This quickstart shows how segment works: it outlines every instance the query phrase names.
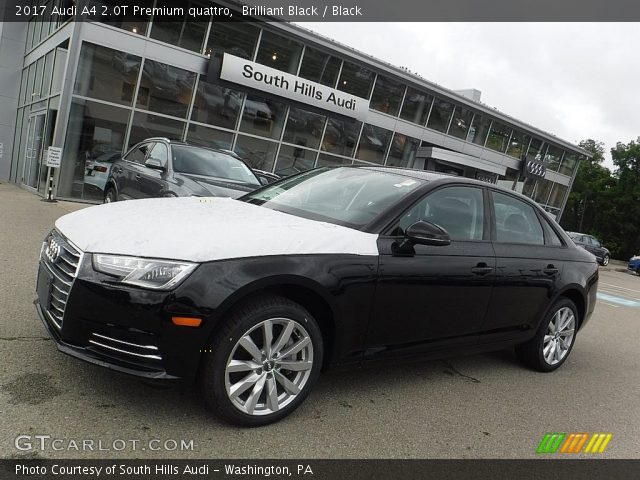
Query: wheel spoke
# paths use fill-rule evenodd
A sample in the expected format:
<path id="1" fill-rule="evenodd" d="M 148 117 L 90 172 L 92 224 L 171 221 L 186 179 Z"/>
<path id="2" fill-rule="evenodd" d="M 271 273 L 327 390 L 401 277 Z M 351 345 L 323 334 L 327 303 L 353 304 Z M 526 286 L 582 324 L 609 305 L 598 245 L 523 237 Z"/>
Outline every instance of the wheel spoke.
<path id="1" fill-rule="evenodd" d="M 554 357 L 556 361 L 560 361 L 562 353 L 562 351 L 559 340 L 558 342 L 557 340 L 555 344 Z"/>
<path id="2" fill-rule="evenodd" d="M 555 340 L 551 340 L 544 348 L 543 350 L 543 354 L 545 358 L 548 362 L 550 361 L 550 357 L 549 353 L 554 350 L 555 344 Z"/>
<path id="3" fill-rule="evenodd" d="M 261 374 L 247 400 L 245 404 L 245 408 L 249 414 L 253 414 L 255 407 L 260 396 L 264 388 L 266 379 L 266 374 Z"/>
<path id="4" fill-rule="evenodd" d="M 256 346 L 254 342 L 249 335 L 246 335 L 240 339 L 239 343 L 248 353 L 252 355 L 253 359 L 259 362 L 263 361 L 262 360 L 262 353 L 258 347 Z"/>
<path id="5" fill-rule="evenodd" d="M 286 344 L 289 340 L 293 331 L 295 325 L 293 321 L 289 321 L 286 326 L 282 331 L 272 349 L 272 353 L 278 353 Z"/>
<path id="6" fill-rule="evenodd" d="M 560 336 L 564 337 L 568 336 L 573 335 L 574 331 L 574 329 L 572 328 L 570 329 L 566 329 L 559 333 Z"/>
<path id="7" fill-rule="evenodd" d="M 304 347 L 310 343 L 310 338 L 305 336 L 297 342 L 285 350 L 281 353 L 280 358 L 285 358 L 294 354 L 298 352 L 304 348 Z"/>
<path id="8" fill-rule="evenodd" d="M 543 344 L 546 346 L 554 337 L 553 335 L 545 335 L 543 340 Z"/>
<path id="9" fill-rule="evenodd" d="M 304 371 L 308 370 L 312 368 L 312 361 L 282 361 L 277 363 L 282 369 L 290 371 Z"/>
<path id="10" fill-rule="evenodd" d="M 276 381 L 284 388 L 286 392 L 292 395 L 297 395 L 301 390 L 293 383 L 289 379 L 279 372 L 275 371 L 274 373 Z"/>
<path id="11" fill-rule="evenodd" d="M 556 326 L 555 322 L 556 322 L 558 315 L 559 317 L 559 311 L 553 318 L 549 324 L 548 331 L 548 333 L 553 334 L 555 334 L 556 330 Z"/>
<path id="12" fill-rule="evenodd" d="M 260 377 L 260 375 L 256 373 L 251 373 L 244 378 L 238 382 L 232 385 L 229 390 L 229 398 L 236 398 L 250 388 L 257 382 Z"/>
<path id="13" fill-rule="evenodd" d="M 276 381 L 274 377 L 270 376 L 267 380 L 267 408 L 274 412 L 279 410 L 279 406 Z"/>
<path id="14" fill-rule="evenodd" d="M 262 366 L 261 364 L 251 361 L 238 360 L 232 359 L 227 366 L 227 372 L 229 373 L 255 370 L 261 368 Z"/>
<path id="15" fill-rule="evenodd" d="M 265 351 L 266 356 L 269 357 L 271 356 L 273 339 L 273 325 L 271 320 L 268 320 L 263 323 L 263 331 L 264 345 L 263 347 Z"/>

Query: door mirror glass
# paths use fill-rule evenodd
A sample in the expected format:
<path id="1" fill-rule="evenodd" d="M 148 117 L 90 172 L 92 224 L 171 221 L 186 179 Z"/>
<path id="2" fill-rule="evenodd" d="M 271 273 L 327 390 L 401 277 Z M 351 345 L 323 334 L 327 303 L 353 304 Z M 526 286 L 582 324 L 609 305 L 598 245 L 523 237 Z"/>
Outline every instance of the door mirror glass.
<path id="1" fill-rule="evenodd" d="M 405 235 L 408 241 L 414 244 L 418 244 L 436 246 L 443 246 L 450 245 L 451 241 L 449 234 L 446 230 L 439 226 L 430 222 L 421 220 L 409 226 L 406 230 Z"/>
<path id="2" fill-rule="evenodd" d="M 267 177 L 258 175 L 258 178 L 261 184 L 261 185 L 265 186 L 270 184 L 269 180 Z"/>

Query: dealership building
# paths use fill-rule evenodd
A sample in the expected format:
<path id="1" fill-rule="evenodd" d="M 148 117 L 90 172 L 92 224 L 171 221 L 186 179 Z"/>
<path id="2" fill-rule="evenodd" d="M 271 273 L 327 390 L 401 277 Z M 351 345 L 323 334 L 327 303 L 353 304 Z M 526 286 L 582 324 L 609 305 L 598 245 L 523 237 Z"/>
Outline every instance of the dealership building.
<path id="1" fill-rule="evenodd" d="M 148 137 L 164 137 L 235 151 L 253 167 L 285 176 L 317 166 L 358 165 L 390 165 L 448 173 L 495 183 L 528 195 L 556 217 L 561 214 L 580 160 L 590 154 L 577 146 L 481 103 L 478 90 L 451 91 L 407 70 L 391 65 L 292 23 L 191 21 L 185 16 L 170 22 L 141 17 L 108 23 L 72 21 L 71 17 L 52 17 L 50 22 L 0 23 L 0 179 L 16 182 L 37 194 L 46 195 L 49 169 L 45 166 L 48 146 L 62 147 L 60 168 L 53 168 L 53 194 L 58 198 L 100 202 L 110 162 L 132 145 Z"/>

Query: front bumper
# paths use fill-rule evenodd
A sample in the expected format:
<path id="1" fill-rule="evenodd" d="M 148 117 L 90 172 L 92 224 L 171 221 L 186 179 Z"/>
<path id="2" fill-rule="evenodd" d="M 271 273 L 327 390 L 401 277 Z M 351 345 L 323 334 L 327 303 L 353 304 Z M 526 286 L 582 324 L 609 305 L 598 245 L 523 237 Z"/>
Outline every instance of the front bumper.
<path id="1" fill-rule="evenodd" d="M 56 279 L 50 287 L 45 277 L 54 271 L 46 258 L 41 258 L 35 304 L 38 315 L 60 351 L 81 360 L 110 369 L 151 380 L 192 382 L 196 378 L 201 356 L 209 334 L 207 321 L 197 328 L 177 326 L 171 322 L 171 316 L 196 316 L 202 318 L 206 316 L 183 294 L 176 300 L 176 292 L 159 292 L 113 284 L 112 279 L 93 271 L 88 256 L 86 261 L 80 260 L 76 276 L 68 288 L 62 309 L 52 310 L 51 291 L 56 296 L 61 294 Z M 58 313 L 55 319 L 50 312 Z"/>
<path id="2" fill-rule="evenodd" d="M 640 272 L 640 260 L 633 260 L 628 262 L 628 270 L 636 272 Z"/>

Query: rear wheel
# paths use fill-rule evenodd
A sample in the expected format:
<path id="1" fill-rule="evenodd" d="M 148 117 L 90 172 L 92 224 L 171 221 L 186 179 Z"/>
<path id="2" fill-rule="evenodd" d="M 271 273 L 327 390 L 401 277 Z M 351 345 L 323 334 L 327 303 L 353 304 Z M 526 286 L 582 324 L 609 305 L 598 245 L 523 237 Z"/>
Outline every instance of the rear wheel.
<path id="1" fill-rule="evenodd" d="M 578 314 L 574 303 L 569 298 L 561 298 L 554 305 L 544 319 L 535 337 L 531 340 L 516 347 L 516 353 L 522 362 L 536 370 L 544 372 L 549 372 L 557 369 L 566 361 L 574 345 L 578 323 Z"/>
<path id="2" fill-rule="evenodd" d="M 285 298 L 273 295 L 262 297 L 242 306 L 229 315 L 205 351 L 200 379 L 207 407 L 226 421 L 237 425 L 251 427 L 264 425 L 277 421 L 293 412 L 305 399 L 318 378 L 322 363 L 323 346 L 321 332 L 315 320 L 303 307 Z"/>
<path id="3" fill-rule="evenodd" d="M 113 187 L 109 187 L 106 192 L 105 195 L 104 199 L 104 203 L 112 203 L 117 201 L 117 195 L 115 190 Z"/>

